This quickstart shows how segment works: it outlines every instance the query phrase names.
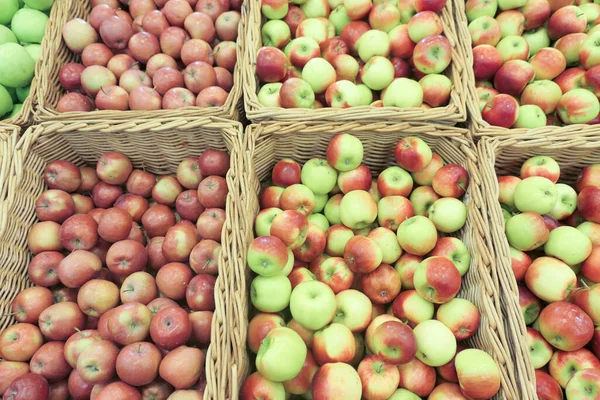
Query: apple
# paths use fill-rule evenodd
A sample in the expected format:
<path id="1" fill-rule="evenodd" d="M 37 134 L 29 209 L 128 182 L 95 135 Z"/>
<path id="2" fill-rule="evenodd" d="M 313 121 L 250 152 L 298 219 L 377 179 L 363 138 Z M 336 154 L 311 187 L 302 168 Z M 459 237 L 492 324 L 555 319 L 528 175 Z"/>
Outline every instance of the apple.
<path id="1" fill-rule="evenodd" d="M 36 323 L 40 315 L 43 311 L 54 303 L 54 299 L 52 293 L 49 289 L 42 287 L 31 287 L 19 292 L 11 304 L 11 312 L 17 322 L 26 323 Z"/>
<path id="2" fill-rule="evenodd" d="M 327 284 L 333 291 L 336 294 L 348 289 L 352 286 L 354 275 L 353 271 L 347 265 L 343 258 L 339 257 L 330 257 L 321 264 L 318 272 L 316 275 L 318 280 Z"/>
<path id="3" fill-rule="evenodd" d="M 119 304 L 119 289 L 114 283 L 100 279 L 92 279 L 85 283 L 80 289 L 77 296 L 77 303 L 84 314 L 94 317 L 99 317 Z"/>
<path id="4" fill-rule="evenodd" d="M 9 384 L 4 392 L 4 396 L 7 399 L 21 400 L 30 399 L 47 399 L 49 394 L 49 388 L 48 381 L 43 376 L 33 373 L 27 373 L 17 377 Z"/>
<path id="5" fill-rule="evenodd" d="M 257 353 L 261 342 L 272 329 L 285 326 L 285 322 L 282 317 L 277 314 L 259 313 L 252 318 L 248 325 L 248 331 L 247 342 L 249 347 L 252 352 Z"/>
<path id="6" fill-rule="evenodd" d="M 589 316 L 580 308 L 573 304 L 561 301 L 550 304 L 544 308 L 540 314 L 539 321 L 540 331 L 546 340 L 555 347 L 564 351 L 573 351 L 578 350 L 590 341 L 593 335 L 594 328 L 593 323 Z"/>
<path id="7" fill-rule="evenodd" d="M 567 398 L 582 398 L 597 396 L 599 389 L 597 385 L 600 378 L 600 368 L 596 368 L 592 369 L 587 369 L 579 371 L 573 375 L 573 377 L 568 383 L 565 391 Z"/>
<path id="8" fill-rule="evenodd" d="M 43 377 L 49 381 L 57 381 L 67 378 L 71 370 L 70 366 L 65 359 L 63 353 L 64 347 L 64 343 L 60 342 L 48 342 L 40 347 L 33 355 L 30 362 L 30 371 Z"/>
<path id="9" fill-rule="evenodd" d="M 440 197 L 434 190 L 432 186 L 420 186 L 415 188 L 410 195 L 410 201 L 413 207 L 414 213 L 416 215 L 420 215 L 426 217 L 429 215 L 428 211 L 431 205 Z"/>
<path id="10" fill-rule="evenodd" d="M 540 127 L 546 126 L 547 118 L 543 111 L 539 106 L 535 105 L 522 105 L 519 109 L 518 117 L 513 126 L 516 128 L 521 128 L 532 129 Z"/>
<path id="11" fill-rule="evenodd" d="M 533 366 L 537 369 L 542 368 L 550 361 L 552 357 L 554 352 L 552 347 L 544 338 L 539 331 L 532 328 L 527 328 L 527 344 L 530 353 Z"/>
<path id="12" fill-rule="evenodd" d="M 160 363 L 159 370 L 160 377 L 171 385 L 176 389 L 186 389 L 191 387 L 198 382 L 198 380 L 204 371 L 205 354 L 199 349 L 185 346 L 181 346 L 166 354 Z M 183 365 L 185 365 L 185 368 L 177 368 Z"/>
<path id="13" fill-rule="evenodd" d="M 575 185 L 575 189 L 579 192 L 587 186 L 593 186 L 600 187 L 600 177 L 598 173 L 599 164 L 592 164 L 584 167 L 579 174 L 576 179 Z"/>
<path id="14" fill-rule="evenodd" d="M 437 320 L 430 320 L 422 322 L 415 327 L 413 331 L 415 335 L 417 343 L 417 352 L 416 357 L 425 364 L 435 367 L 445 364 L 453 358 L 456 352 L 456 340 L 450 329 Z"/>
<path id="15" fill-rule="evenodd" d="M 363 391 L 360 377 L 357 371 L 350 365 L 343 363 L 329 363 L 320 367 L 314 376 L 312 382 L 312 393 L 314 398 L 321 396 L 324 398 L 334 398 L 337 396 L 350 400 L 359 400 Z"/>
<path id="16" fill-rule="evenodd" d="M 557 259 L 550 257 L 539 257 L 533 261 L 527 270 L 525 277 L 525 281 L 527 286 L 536 296 L 545 301 L 560 301 L 565 300 L 576 285 L 576 275 L 568 265 Z"/>
<path id="17" fill-rule="evenodd" d="M 332 323 L 332 324 L 314 333 L 312 344 L 312 350 L 316 361 L 321 365 L 328 363 L 341 362 L 351 362 L 354 358 L 356 349 L 354 336 L 348 327 L 340 323 Z"/>
<path id="18" fill-rule="evenodd" d="M 371 351 L 385 362 L 395 365 L 405 364 L 413 359 L 416 355 L 417 347 L 415 336 L 410 327 L 403 323 L 395 321 L 389 321 L 383 323 L 376 328 L 371 338 L 372 347 Z"/>
<path id="19" fill-rule="evenodd" d="M 430 252 L 435 246 L 437 239 L 437 232 L 434 224 L 426 217 L 417 215 L 407 219 L 398 227 L 397 235 L 399 243 L 403 250 L 411 254 L 421 256 Z"/>
<path id="20" fill-rule="evenodd" d="M 530 292 L 527 288 L 522 286 L 518 286 L 519 296 L 519 303 L 526 325 L 532 324 L 537 318 L 541 310 L 541 303 L 539 299 Z"/>
<path id="21" fill-rule="evenodd" d="M 152 317 L 149 330 L 150 336 L 155 344 L 163 349 L 172 350 L 186 343 L 192 333 L 192 326 L 187 312 L 179 306 L 173 305 L 162 309 Z"/>
<path id="22" fill-rule="evenodd" d="M 124 304 L 112 310 L 110 315 L 108 316 L 107 325 L 111 340 L 121 345 L 127 345 L 137 341 L 143 341 L 147 336 L 150 328 L 150 324 L 152 317 L 150 310 L 143 304 L 134 302 Z"/>
<path id="23" fill-rule="evenodd" d="M 388 364 L 376 356 L 366 356 L 360 363 L 357 370 L 362 384 L 362 390 L 363 398 L 368 399 L 385 398 L 389 398 L 398 387 L 399 377 L 399 371 L 395 366 Z"/>
<path id="24" fill-rule="evenodd" d="M 483 108 L 482 113 L 483 119 L 491 125 L 509 128 L 517 121 L 519 109 L 518 103 L 513 96 L 505 94 L 498 94 L 488 101 Z"/>
<path id="25" fill-rule="evenodd" d="M 0 363 L 1 380 L 0 378 L 0 392 L 3 394 L 13 381 L 19 377 L 25 375 L 29 373 L 29 366 L 27 363 L 23 362 L 4 361 Z"/>
<path id="26" fill-rule="evenodd" d="M 570 33 L 581 33 L 585 31 L 587 20 L 585 15 L 577 6 L 571 5 L 567 5 L 554 11 L 548 22 L 548 28 L 549 36 L 553 41 Z"/>
<path id="27" fill-rule="evenodd" d="M 377 188 L 382 197 L 395 196 L 403 196 L 405 197 L 409 195 L 413 187 L 413 180 L 410 174 L 405 170 L 397 166 L 393 166 L 385 169 L 379 176 L 377 180 Z"/>
<path id="28" fill-rule="evenodd" d="M 481 16 L 486 16 L 495 17 L 498 6 L 497 1 L 483 0 L 485 1 L 477 0 L 468 0 L 465 4 L 466 13 L 467 19 L 470 22 L 477 18 Z"/>
<path id="29" fill-rule="evenodd" d="M 92 343 L 82 351 L 77 360 L 77 371 L 82 381 L 93 385 L 106 382 L 114 377 L 115 373 L 115 365 L 119 350 L 115 344 L 107 340 L 100 340 Z"/>
<path id="30" fill-rule="evenodd" d="M 0 334 L 0 345 L 2 348 L 2 356 L 5 361 L 29 361 L 32 357 L 41 347 L 44 339 L 38 327 L 32 324 L 26 323 L 18 323 L 8 327 Z"/>
<path id="31" fill-rule="evenodd" d="M 348 267 L 355 273 L 368 273 L 375 270 L 381 263 L 383 255 L 381 248 L 379 246 L 374 240 L 364 236 L 357 235 L 350 238 L 347 242 L 344 249 L 344 259 Z"/>
<path id="32" fill-rule="evenodd" d="M 443 34 L 443 26 L 440 18 L 437 13 L 430 11 L 422 11 L 413 15 L 408 23 L 408 33 L 411 40 L 416 43 L 427 37 Z"/>
<path id="33" fill-rule="evenodd" d="M 565 124 L 587 123 L 597 116 L 600 109 L 600 104 L 594 94 L 588 90 L 576 88 L 564 94 L 559 101 L 557 105 L 557 111 L 560 118 Z"/>
<path id="34" fill-rule="evenodd" d="M 588 237 L 575 228 L 568 226 L 561 226 L 551 231 L 547 242 L 544 248 L 547 255 L 555 257 L 570 265 L 576 265 L 586 260 L 591 253 L 592 249 L 592 244 Z"/>
<path id="35" fill-rule="evenodd" d="M 527 251 L 535 249 L 545 244 L 549 236 L 549 231 L 543 218 L 538 214 L 534 212 L 526 212 L 510 217 L 506 223 L 505 231 L 510 245 L 518 250 Z"/>
<path id="36" fill-rule="evenodd" d="M 299 322 L 303 327 L 314 330 L 318 330 L 330 323 L 335 315 L 336 307 L 335 295 L 332 289 L 324 283 L 317 281 L 307 281 L 301 283 L 295 287 L 291 294 L 290 301 L 290 310 L 293 318 Z"/>
<path id="37" fill-rule="evenodd" d="M 278 312 L 286 308 L 289 304 L 292 291 L 291 283 L 284 274 L 280 274 L 273 276 L 258 276 L 254 278 L 251 284 L 251 301 L 254 306 L 261 311 L 266 312 Z"/>
<path id="38" fill-rule="evenodd" d="M 472 44 L 474 47 L 485 44 L 493 46 L 496 46 L 501 39 L 502 35 L 500 24 L 492 16 L 482 15 L 470 21 L 468 28 L 472 40 Z"/>
<path id="39" fill-rule="evenodd" d="M 240 400 L 250 400 L 262 397 L 270 397 L 274 399 L 279 398 L 285 398 L 286 390 L 281 382 L 274 382 L 262 376 L 258 371 L 249 375 L 245 380 L 240 390 Z"/>
<path id="40" fill-rule="evenodd" d="M 273 276 L 278 274 L 286 265 L 288 261 L 288 252 L 285 243 L 275 236 L 265 236 L 254 239 L 250 245 L 248 251 L 247 259 L 248 265 L 252 270 L 260 275 L 267 276 Z"/>
<path id="41" fill-rule="evenodd" d="M 302 79 L 296 78 L 290 78 L 283 83 L 279 92 L 281 105 L 284 108 L 311 108 L 315 101 L 315 94 L 310 84 Z"/>
<path id="42" fill-rule="evenodd" d="M 479 311 L 475 305 L 467 300 L 458 298 L 454 299 L 441 305 L 437 310 L 436 319 L 440 321 L 450 329 L 458 340 L 466 339 L 474 335 L 479 327 L 480 317 Z"/>
<path id="43" fill-rule="evenodd" d="M 306 346 L 300 336 L 294 330 L 284 327 L 277 327 L 270 331 L 261 343 L 256 360 L 256 369 L 266 378 L 276 382 L 280 382 L 292 379 L 301 371 L 307 352 Z"/>
<path id="44" fill-rule="evenodd" d="M 491 398 L 499 391 L 500 385 L 500 371 L 496 363 L 488 353 L 478 349 L 466 349 L 456 354 L 455 363 L 460 387 L 463 394 L 471 398 Z"/>
<path id="45" fill-rule="evenodd" d="M 288 3 L 284 1 L 272 0 L 263 2 L 261 6 L 261 11 L 264 16 L 269 19 L 280 19 L 284 18 L 288 11 Z"/>
<path id="46" fill-rule="evenodd" d="M 360 91 L 355 84 L 347 80 L 340 80 L 331 84 L 327 89 L 325 95 L 327 104 L 331 107 L 336 108 L 346 108 L 360 105 Z"/>
<path id="47" fill-rule="evenodd" d="M 585 70 L 578 68 L 569 68 L 562 73 L 553 81 L 558 84 L 561 89 L 563 94 L 571 90 L 576 88 L 580 88 L 584 87 L 584 82 Z"/>
<path id="48" fill-rule="evenodd" d="M 113 274 L 127 276 L 135 272 L 144 270 L 148 260 L 148 253 L 142 244 L 135 240 L 127 239 L 115 243 L 110 246 L 106 255 L 106 264 L 108 268 Z"/>
<path id="49" fill-rule="evenodd" d="M 448 164 L 441 167 L 435 174 L 432 181 L 432 186 L 437 194 L 443 197 L 451 197 L 458 198 L 466 192 L 469 184 L 469 174 L 465 168 L 457 164 Z"/>
<path id="50" fill-rule="evenodd" d="M 595 223 L 600 223 L 600 216 L 597 212 L 597 204 L 600 200 L 600 189 L 594 186 L 583 187 L 578 196 L 577 208 L 583 218 Z"/>
<path id="51" fill-rule="evenodd" d="M 546 214 L 552 211 L 557 201 L 557 190 L 553 182 L 548 178 L 541 176 L 527 176 L 516 187 L 514 193 L 514 200 L 516 208 L 522 212 L 534 212 L 540 214 Z"/>
<path id="52" fill-rule="evenodd" d="M 360 190 L 355 190 L 348 193 L 342 197 L 339 208 L 341 222 L 346 226 L 352 229 L 361 229 L 373 223 L 377 217 L 377 205 L 368 191 Z M 327 217 L 327 204 L 325 210 L 325 214 Z"/>
<path id="53" fill-rule="evenodd" d="M 418 396 L 426 397 L 431 393 L 435 386 L 436 382 L 436 372 L 434 368 L 421 362 L 418 358 L 415 358 L 407 363 L 399 365 L 397 368 L 400 373 L 400 380 L 399 387 L 411 392 Z M 409 396 L 408 400 L 413 400 Z"/>
<path id="54" fill-rule="evenodd" d="M 359 291 L 353 289 L 349 289 L 341 292 L 336 295 L 336 301 L 337 307 L 333 321 L 335 323 L 340 323 L 346 326 L 354 333 L 364 331 L 371 321 L 372 311 L 372 304 L 368 297 Z"/>
<path id="55" fill-rule="evenodd" d="M 550 360 L 549 369 L 550 374 L 558 383 L 561 387 L 566 388 L 573 375 L 579 371 L 585 369 L 600 368 L 600 362 L 594 354 L 585 348 L 574 351 L 556 351 Z"/>
<path id="56" fill-rule="evenodd" d="M 536 391 L 539 398 L 556 399 L 562 399 L 563 395 L 562 390 L 559 384 L 550 375 L 545 372 L 541 370 L 535 370 L 536 382 Z"/>
<path id="57" fill-rule="evenodd" d="M 562 92 L 557 83 L 549 80 L 537 80 L 527 85 L 521 94 L 521 104 L 526 105 L 530 104 L 539 106 L 545 114 L 550 114 L 554 112 L 559 101 L 562 96 Z"/>

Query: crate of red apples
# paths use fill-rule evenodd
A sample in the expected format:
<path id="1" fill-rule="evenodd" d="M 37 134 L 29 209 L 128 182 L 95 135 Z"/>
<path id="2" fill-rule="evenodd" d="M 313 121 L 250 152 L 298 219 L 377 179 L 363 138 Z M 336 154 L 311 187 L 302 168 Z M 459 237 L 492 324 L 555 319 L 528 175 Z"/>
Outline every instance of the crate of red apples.
<path id="1" fill-rule="evenodd" d="M 114 135 L 88 125 L 84 133 L 70 124 L 43 124 L 29 129 L 17 144 L 7 198 L 1 207 L 9 212 L 8 223 L 0 237 L 0 279 L 3 285 L 0 313 L 0 392 L 4 399 L 181 399 L 221 398 L 217 377 L 222 363 L 227 363 L 226 336 L 222 327 L 227 253 L 225 238 L 230 235 L 234 186 L 229 156 L 239 144 L 240 126 L 206 119 L 201 126 L 180 127 L 178 138 L 150 143 L 144 134 L 129 132 L 123 127 Z"/>
<path id="2" fill-rule="evenodd" d="M 238 75 L 237 59 L 244 42 L 244 32 L 238 38 L 238 27 L 241 17 L 239 1 L 219 0 L 67 0 L 71 4 L 56 22 L 61 27 L 53 46 L 47 46 L 45 56 L 57 61 L 43 70 L 38 115 L 39 119 L 85 119 L 104 118 L 113 119 L 137 117 L 153 118 L 187 116 L 216 116 L 238 119 L 241 106 L 241 79 Z"/>

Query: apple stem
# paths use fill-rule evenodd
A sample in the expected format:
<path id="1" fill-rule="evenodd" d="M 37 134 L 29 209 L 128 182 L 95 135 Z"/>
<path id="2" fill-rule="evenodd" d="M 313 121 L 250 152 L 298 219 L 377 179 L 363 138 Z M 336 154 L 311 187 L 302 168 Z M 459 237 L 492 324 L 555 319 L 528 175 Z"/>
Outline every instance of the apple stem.
<path id="1" fill-rule="evenodd" d="M 581 283 L 584 288 L 589 290 L 590 289 L 586 282 L 582 279 L 581 278 Z"/>
<path id="2" fill-rule="evenodd" d="M 203 266 L 202 269 L 205 269 L 212 261 L 211 259 L 207 259 L 207 260 Z"/>
<path id="3" fill-rule="evenodd" d="M 100 90 L 105 94 L 108 94 L 105 92 L 103 87 L 102 86 Z"/>

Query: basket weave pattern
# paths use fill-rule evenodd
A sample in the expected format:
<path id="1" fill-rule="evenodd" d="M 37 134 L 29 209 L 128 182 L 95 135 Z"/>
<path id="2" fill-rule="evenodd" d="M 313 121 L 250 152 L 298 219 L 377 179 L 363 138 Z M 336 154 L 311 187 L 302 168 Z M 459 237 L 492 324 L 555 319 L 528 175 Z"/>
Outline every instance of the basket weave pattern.
<path id="1" fill-rule="evenodd" d="M 110 110 L 86 112 L 76 112 L 60 113 L 55 110 L 59 100 L 65 92 L 61 85 L 58 77 L 60 69 L 69 62 L 79 62 L 80 56 L 70 51 L 62 39 L 62 27 L 65 23 L 74 18 L 81 18 L 87 20 L 91 9 L 90 0 L 59 0 L 55 4 L 62 3 L 64 11 L 56 16 L 55 24 L 56 28 L 52 34 L 54 39 L 49 45 L 42 49 L 42 57 L 53 61 L 44 64 L 39 78 L 38 89 L 39 106 L 36 110 L 35 120 L 39 121 L 58 120 L 77 120 L 92 121 L 100 119 L 138 119 L 208 117 L 212 116 L 232 119 L 238 121 L 243 118 L 243 105 L 241 95 L 241 69 L 240 65 L 245 41 L 245 32 L 240 28 L 237 43 L 237 62 L 233 74 L 234 84 L 225 103 L 222 107 L 188 107 L 171 110 L 137 111 L 118 111 Z"/>
<path id="2" fill-rule="evenodd" d="M 226 392 L 228 399 L 238 398 L 241 385 L 251 369 L 246 344 L 249 310 L 249 294 L 248 289 L 250 274 L 245 262 L 247 248 L 252 240 L 254 218 L 259 210 L 258 197 L 262 182 L 269 179 L 271 169 L 278 160 L 288 157 L 302 163 L 313 157 L 323 157 L 328 143 L 333 135 L 341 132 L 355 134 L 363 143 L 365 150 L 364 162 L 376 175 L 389 166 L 394 165 L 393 150 L 397 141 L 403 136 L 417 136 L 426 141 L 445 161 L 459 163 L 469 170 L 471 181 L 470 187 L 465 196 L 468 211 L 467 224 L 457 235 L 466 243 L 472 257 L 470 271 L 465 275 L 460 296 L 468 299 L 477 305 L 481 313 L 481 323 L 479 331 L 470 341 L 470 345 L 487 351 L 498 363 L 501 373 L 501 389 L 495 399 L 528 399 L 522 392 L 511 354 L 512 344 L 503 315 L 512 316 L 519 311 L 517 297 L 501 299 L 500 286 L 505 283 L 503 276 L 492 262 L 493 258 L 489 244 L 489 238 L 484 198 L 482 194 L 482 179 L 477 165 L 478 157 L 472 144 L 464 136 L 464 130 L 440 125 L 422 125 L 415 123 L 387 124 L 346 124 L 338 123 L 302 124 L 267 123 L 247 127 L 245 138 L 246 158 L 244 167 L 246 171 L 242 179 L 242 199 L 238 243 L 231 246 L 239 251 L 233 276 L 228 318 L 230 322 L 231 368 L 227 381 L 229 385 Z"/>
<path id="3" fill-rule="evenodd" d="M 267 120 L 290 121 L 332 121 L 339 122 L 363 120 L 368 122 L 379 121 L 388 121 L 393 122 L 412 121 L 463 122 L 466 118 L 466 100 L 467 64 L 459 47 L 459 41 L 455 31 L 453 9 L 449 1 L 445 7 L 441 15 L 445 35 L 452 46 L 452 64 L 446 71 L 453 84 L 453 88 L 449 105 L 432 109 L 418 108 L 375 107 L 367 106 L 354 107 L 347 109 L 330 108 L 310 109 L 288 109 L 273 107 L 264 107 L 259 103 L 257 94 L 259 87 L 255 72 L 255 68 L 258 50 L 262 47 L 261 30 L 263 21 L 261 13 L 261 2 L 257 0 L 248 0 L 242 7 L 242 17 L 240 31 L 245 31 L 247 39 L 242 65 L 244 101 L 247 118 L 255 123 Z"/>
<path id="4" fill-rule="evenodd" d="M 135 168 L 140 168 L 157 175 L 174 174 L 180 161 L 189 156 L 198 156 L 204 149 L 211 148 L 228 151 L 231 158 L 231 167 L 226 178 L 229 190 L 226 206 L 226 220 L 222 234 L 222 249 L 218 264 L 218 276 L 215 287 L 215 309 L 211 330 L 212 340 L 206 355 L 206 371 L 207 383 L 204 399 L 223 399 L 224 395 L 220 385 L 224 383 L 229 358 L 228 333 L 226 302 L 230 297 L 228 283 L 233 269 L 230 260 L 234 254 L 228 245 L 237 226 L 240 185 L 239 180 L 243 173 L 240 152 L 242 138 L 241 124 L 211 117 L 189 121 L 178 119 L 155 120 L 145 123 L 110 121 L 94 123 L 72 122 L 48 122 L 30 128 L 12 148 L 14 156 L 8 180 L 8 195 L 5 201 L 0 201 L 0 209 L 3 213 L 5 229 L 0 230 L 0 333 L 14 321 L 10 315 L 10 304 L 18 292 L 31 285 L 27 275 L 27 267 L 31 256 L 27 246 L 27 238 L 30 227 L 37 221 L 34 207 L 36 199 L 45 189 L 43 170 L 49 161 L 65 158 L 79 166 L 87 165 L 94 166 L 98 157 L 106 151 L 118 151 L 128 155 Z M 6 141 L 0 136 L 0 151 L 7 151 Z"/>

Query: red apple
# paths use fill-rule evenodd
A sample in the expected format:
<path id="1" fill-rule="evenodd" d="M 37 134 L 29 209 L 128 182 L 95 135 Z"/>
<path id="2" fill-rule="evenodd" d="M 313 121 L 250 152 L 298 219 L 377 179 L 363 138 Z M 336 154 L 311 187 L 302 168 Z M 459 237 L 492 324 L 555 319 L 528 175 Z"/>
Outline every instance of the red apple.
<path id="1" fill-rule="evenodd" d="M 2 350 L 2 356 L 5 361 L 29 361 L 38 349 L 42 346 L 43 342 L 42 332 L 34 325 L 27 323 L 18 323 L 8 327 L 0 335 L 0 347 Z"/>
<path id="2" fill-rule="evenodd" d="M 79 168 L 69 161 L 61 160 L 53 161 L 46 165 L 43 175 L 46 185 L 51 189 L 58 189 L 70 193 L 76 191 L 81 183 L 81 174 Z"/>
<path id="3" fill-rule="evenodd" d="M 218 208 L 208 208 L 199 217 L 196 225 L 199 233 L 203 239 L 207 239 L 221 242 L 221 235 L 226 216 L 225 210 Z"/>
<path id="4" fill-rule="evenodd" d="M 160 350 L 153 344 L 146 342 L 137 342 L 128 345 L 121 350 L 118 355 L 116 361 L 116 371 L 119 378 L 126 383 L 135 386 L 141 386 L 151 383 L 158 375 L 159 366 L 162 359 Z"/>
<path id="5" fill-rule="evenodd" d="M 48 342 L 39 348 L 33 356 L 30 362 L 30 370 L 31 372 L 42 376 L 51 382 L 61 380 L 67 378 L 72 369 L 66 360 L 63 352 L 65 347 L 63 342 Z"/>
<path id="6" fill-rule="evenodd" d="M 187 265 L 177 262 L 172 262 L 162 266 L 156 276 L 156 283 L 160 293 L 169 298 L 176 300 L 184 299 L 187 286 L 192 278 L 192 272 Z"/>
<path id="7" fill-rule="evenodd" d="M 172 306 L 163 309 L 156 314 L 152 319 L 150 326 L 150 335 L 155 344 L 160 347 L 168 350 L 172 350 L 186 343 L 192 333 L 192 326 L 187 312 L 179 306 Z"/>
<path id="8" fill-rule="evenodd" d="M 35 324 L 38 320 L 39 316 L 43 311 L 54 303 L 53 293 L 49 289 L 42 287 L 31 287 L 19 292 L 11 304 L 11 311 L 16 321 L 23 323 L 31 323 Z"/>
<path id="9" fill-rule="evenodd" d="M 34 373 L 28 373 L 14 379 L 10 385 L 5 390 L 3 398 L 7 400 L 23 400 L 36 399 L 44 400 L 48 399 L 49 389 L 48 381 L 42 376 Z"/>
<path id="10" fill-rule="evenodd" d="M 49 307 L 43 311 L 40 315 L 38 322 L 41 331 L 46 338 L 50 340 L 58 340 L 62 341 L 66 340 L 72 335 L 74 331 L 83 329 L 85 321 L 85 317 L 76 303 L 72 302 L 60 302 Z"/>
<path id="11" fill-rule="evenodd" d="M 160 377 L 177 389 L 186 389 L 193 386 L 204 372 L 204 367 L 205 355 L 200 349 L 184 346 L 180 346 L 167 354 L 161 362 L 159 369 Z M 181 365 L 185 365 L 185 368 L 180 368 Z"/>
<path id="12" fill-rule="evenodd" d="M 144 228 L 149 237 L 164 236 L 170 227 L 172 227 L 176 222 L 175 216 L 171 209 L 165 205 L 157 204 L 150 207 L 144 214 L 141 221 Z"/>

